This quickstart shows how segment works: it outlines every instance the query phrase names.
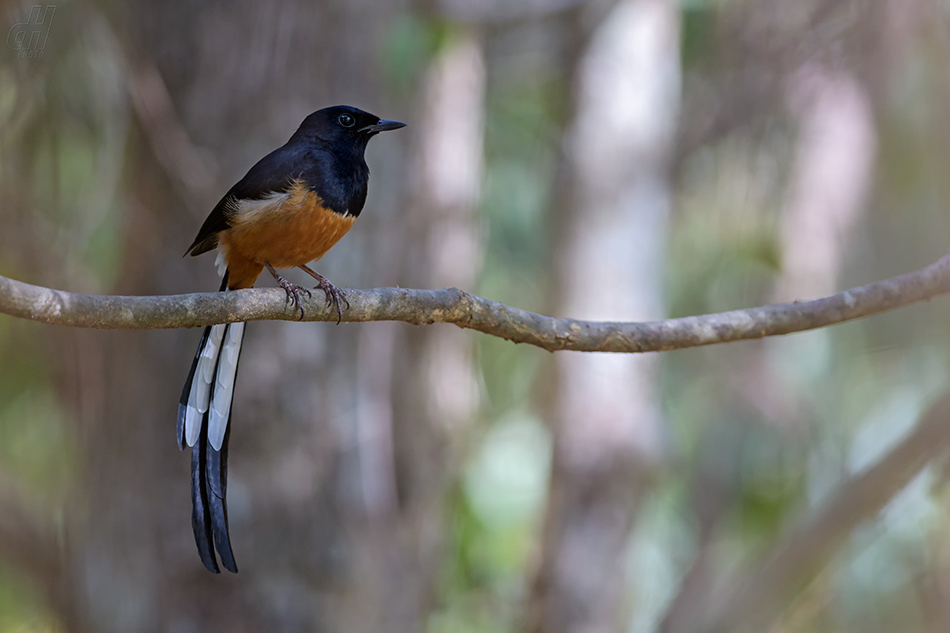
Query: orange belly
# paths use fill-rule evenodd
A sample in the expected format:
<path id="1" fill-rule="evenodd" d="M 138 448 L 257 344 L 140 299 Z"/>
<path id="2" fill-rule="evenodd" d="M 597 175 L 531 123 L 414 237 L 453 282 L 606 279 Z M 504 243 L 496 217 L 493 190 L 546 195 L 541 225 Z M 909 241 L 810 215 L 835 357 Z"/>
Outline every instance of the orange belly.
<path id="1" fill-rule="evenodd" d="M 220 233 L 219 244 L 228 265 L 230 289 L 245 288 L 253 285 L 266 263 L 276 268 L 293 268 L 321 258 L 353 225 L 356 216 L 345 216 L 327 209 L 316 194 L 297 181 L 288 193 L 273 195 L 262 200 L 239 202 L 229 220 L 230 228 Z"/>

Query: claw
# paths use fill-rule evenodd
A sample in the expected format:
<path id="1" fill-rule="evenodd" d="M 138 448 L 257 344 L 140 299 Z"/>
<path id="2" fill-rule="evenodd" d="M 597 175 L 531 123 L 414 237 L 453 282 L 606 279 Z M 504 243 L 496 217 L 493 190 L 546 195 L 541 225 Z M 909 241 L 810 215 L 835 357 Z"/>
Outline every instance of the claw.
<path id="1" fill-rule="evenodd" d="M 342 304 L 346 304 L 346 308 L 349 309 L 350 305 L 346 297 L 346 293 L 341 289 L 336 288 L 327 278 L 304 265 L 299 267 L 317 280 L 318 284 L 314 289 L 319 289 L 324 291 L 327 302 L 327 307 L 335 305 L 338 316 L 337 324 L 342 322 Z"/>
<path id="2" fill-rule="evenodd" d="M 301 293 L 304 292 L 311 298 L 312 294 L 308 288 L 301 286 L 289 281 L 280 276 L 277 280 L 279 286 L 284 289 L 292 304 L 300 310 L 300 316 L 298 320 L 302 320 L 306 314 L 301 302 Z"/>
<path id="3" fill-rule="evenodd" d="M 337 325 L 342 321 L 342 312 L 341 301 L 349 308 L 350 306 L 343 290 L 337 288 L 331 283 L 325 279 L 314 288 L 324 290 L 327 302 L 327 308 L 335 304 L 338 315 Z"/>
<path id="4" fill-rule="evenodd" d="M 302 320 L 305 316 L 305 312 L 302 305 L 301 292 L 307 293 L 308 297 L 313 297 L 309 289 L 289 281 L 277 273 L 275 269 L 269 264 L 265 264 L 270 273 L 271 273 L 280 287 L 287 293 L 287 297 L 291 302 L 295 306 L 300 309 L 300 316 L 298 320 Z"/>

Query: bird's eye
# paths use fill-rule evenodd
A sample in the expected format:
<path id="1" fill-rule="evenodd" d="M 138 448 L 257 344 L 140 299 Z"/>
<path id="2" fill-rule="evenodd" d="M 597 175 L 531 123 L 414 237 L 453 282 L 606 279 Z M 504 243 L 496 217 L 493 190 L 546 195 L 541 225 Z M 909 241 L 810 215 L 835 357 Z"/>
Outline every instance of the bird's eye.
<path id="1" fill-rule="evenodd" d="M 341 126 L 347 128 L 352 127 L 355 123 L 355 119 L 352 115 L 344 113 L 339 116 L 338 121 Z"/>

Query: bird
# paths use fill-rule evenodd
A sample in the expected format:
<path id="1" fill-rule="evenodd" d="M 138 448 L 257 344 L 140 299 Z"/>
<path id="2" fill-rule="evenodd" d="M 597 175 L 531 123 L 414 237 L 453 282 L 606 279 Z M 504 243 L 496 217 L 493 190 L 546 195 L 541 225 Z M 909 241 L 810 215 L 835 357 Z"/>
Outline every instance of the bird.
<path id="1" fill-rule="evenodd" d="M 266 268 L 304 317 L 301 295 L 310 291 L 283 278 L 276 269 L 300 268 L 318 281 L 316 288 L 324 291 L 328 306 L 335 305 L 338 323 L 343 319 L 341 302 L 347 305 L 345 293 L 306 264 L 319 259 L 347 233 L 363 209 L 367 194 L 369 171 L 364 155 L 369 140 L 380 132 L 406 127 L 402 122 L 383 119 L 352 106 L 340 105 L 319 109 L 306 117 L 287 143 L 263 157 L 216 203 L 185 255 L 196 256 L 218 248 L 216 265 L 222 278 L 221 291 L 251 288 Z M 204 331 L 181 394 L 177 417 L 178 449 L 191 448 L 192 527 L 200 559 L 209 572 L 220 573 L 215 550 L 225 570 L 238 572 L 230 540 L 226 499 L 228 446 L 235 380 L 246 323 L 209 325 Z"/>

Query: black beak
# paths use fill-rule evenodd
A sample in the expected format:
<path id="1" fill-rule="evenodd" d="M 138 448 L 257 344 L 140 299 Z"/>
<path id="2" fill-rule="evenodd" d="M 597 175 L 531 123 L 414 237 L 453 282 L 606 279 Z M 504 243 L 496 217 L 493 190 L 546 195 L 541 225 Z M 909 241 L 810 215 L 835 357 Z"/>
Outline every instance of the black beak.
<path id="1" fill-rule="evenodd" d="M 373 134 L 384 131 L 395 130 L 406 126 L 406 124 L 402 122 L 393 120 L 380 120 L 375 124 L 363 127 L 358 131 L 361 133 L 367 132 Z"/>

